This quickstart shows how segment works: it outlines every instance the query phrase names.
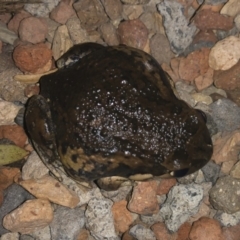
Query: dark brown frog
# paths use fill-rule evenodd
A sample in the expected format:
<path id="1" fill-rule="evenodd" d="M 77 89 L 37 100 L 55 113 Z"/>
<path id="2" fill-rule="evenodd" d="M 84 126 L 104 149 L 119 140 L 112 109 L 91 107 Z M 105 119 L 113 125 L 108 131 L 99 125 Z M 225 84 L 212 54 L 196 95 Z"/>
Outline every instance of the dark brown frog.
<path id="1" fill-rule="evenodd" d="M 93 43 L 86 43 L 74 46 L 56 63 L 60 68 L 57 72 L 44 76 L 40 80 L 40 94 L 32 97 L 28 104 L 26 114 L 26 126 L 35 147 L 46 164 L 53 164 L 55 168 L 61 162 L 67 174 L 78 181 L 91 182 L 103 178 L 110 180 L 109 189 L 116 187 L 112 180 L 115 175 L 121 179 L 144 180 L 152 177 L 167 176 L 180 177 L 198 170 L 210 160 L 212 153 L 212 142 L 203 116 L 199 111 L 189 107 L 186 103 L 175 96 L 168 78 L 155 59 L 148 54 L 140 50 L 122 45 L 113 47 L 106 47 Z"/>

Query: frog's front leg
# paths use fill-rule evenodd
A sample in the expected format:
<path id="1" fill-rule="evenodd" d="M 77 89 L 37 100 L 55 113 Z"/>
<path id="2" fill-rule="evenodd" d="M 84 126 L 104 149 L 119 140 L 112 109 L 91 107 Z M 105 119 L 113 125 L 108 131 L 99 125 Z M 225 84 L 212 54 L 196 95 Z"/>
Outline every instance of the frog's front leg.
<path id="1" fill-rule="evenodd" d="M 61 165 L 60 159 L 57 150 L 53 124 L 52 125 L 51 114 L 50 109 L 46 99 L 40 95 L 35 95 L 30 98 L 25 114 L 25 120 L 27 131 L 29 135 L 34 147 L 44 163 L 55 176 L 61 181 L 60 175 L 58 171 L 63 171 Z"/>

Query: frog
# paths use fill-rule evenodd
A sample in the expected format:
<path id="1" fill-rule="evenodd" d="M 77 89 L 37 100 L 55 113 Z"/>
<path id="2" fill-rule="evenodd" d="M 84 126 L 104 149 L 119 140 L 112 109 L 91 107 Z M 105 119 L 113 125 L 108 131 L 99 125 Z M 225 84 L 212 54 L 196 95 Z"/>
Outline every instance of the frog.
<path id="1" fill-rule="evenodd" d="M 161 67 L 159 63 L 149 54 L 139 49 L 125 45 L 109 46 L 89 42 L 76 45 L 71 48 L 55 63 L 59 67 L 56 72 L 42 76 L 39 81 L 40 93 L 31 97 L 26 105 L 25 122 L 28 134 L 36 150 L 43 161 L 56 176 L 61 169 L 71 178 L 90 187 L 96 185 L 105 190 L 117 190 L 124 182 L 145 181 L 152 179 L 186 176 L 202 168 L 211 159 L 213 148 L 211 137 L 206 125 L 206 118 L 203 112 L 193 108 L 177 97 L 170 77 Z"/>

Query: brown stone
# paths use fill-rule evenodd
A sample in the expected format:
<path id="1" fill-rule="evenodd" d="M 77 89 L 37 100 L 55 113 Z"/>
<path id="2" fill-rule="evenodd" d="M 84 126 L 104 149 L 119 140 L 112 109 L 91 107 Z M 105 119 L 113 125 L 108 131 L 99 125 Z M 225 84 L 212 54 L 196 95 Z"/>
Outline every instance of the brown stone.
<path id="1" fill-rule="evenodd" d="M 161 66 L 164 72 L 168 74 L 173 82 L 175 82 L 179 81 L 179 79 L 177 75 L 175 75 L 174 71 L 172 69 L 168 64 L 164 63 L 162 64 L 161 65 Z"/>
<path id="2" fill-rule="evenodd" d="M 155 224 L 151 226 L 151 228 L 153 231 L 155 235 L 157 240 L 161 240 L 165 239 L 170 240 L 176 240 L 177 236 L 177 234 L 175 233 L 171 233 L 173 234 L 169 233 L 169 232 L 164 223 L 155 223 Z"/>
<path id="3" fill-rule="evenodd" d="M 196 44 L 200 42 L 204 42 L 213 43 L 213 44 L 217 42 L 218 40 L 213 31 L 211 30 L 207 30 L 203 31 L 199 31 L 195 36 L 193 40 L 192 44 Z"/>
<path id="4" fill-rule="evenodd" d="M 86 229 L 82 229 L 78 235 L 76 239 L 77 240 L 88 240 L 90 235 L 89 231 Z"/>
<path id="5" fill-rule="evenodd" d="M 145 215 L 157 213 L 159 210 L 159 203 L 158 205 L 156 190 L 157 192 L 158 182 L 156 181 L 149 181 L 147 182 L 139 182 L 137 186 L 133 189 L 132 197 L 128 205 L 128 209 L 132 212 Z"/>
<path id="6" fill-rule="evenodd" d="M 18 146 L 22 148 L 25 146 L 27 139 L 27 138 L 26 134 L 24 130 L 21 126 L 17 125 L 4 125 L 0 126 L 0 139 L 2 138 L 6 138 L 10 140 L 16 144 Z"/>
<path id="7" fill-rule="evenodd" d="M 156 194 L 157 192 L 157 195 L 160 195 L 167 194 L 169 191 L 177 182 L 175 178 L 171 178 L 173 179 L 161 179 L 158 186 L 157 190 Z"/>
<path id="8" fill-rule="evenodd" d="M 240 107 L 240 88 L 237 88 L 233 90 L 226 90 L 227 96 L 229 99 L 235 103 Z"/>
<path id="9" fill-rule="evenodd" d="M 49 201 L 47 200 L 39 199 L 35 199 L 33 200 L 29 200 L 24 203 L 19 207 L 5 216 L 3 219 L 3 226 L 10 231 L 15 232 L 19 232 L 23 234 L 27 234 L 41 229 L 49 225 L 53 219 L 53 210 Z"/>
<path id="10" fill-rule="evenodd" d="M 4 12 L 6 13 L 1 13 L 0 16 L 0 21 L 6 24 L 9 22 L 12 17 L 12 14 L 10 13 Z"/>
<path id="11" fill-rule="evenodd" d="M 39 179 L 19 180 L 18 184 L 20 185 L 28 191 L 33 195 L 38 198 L 47 199 L 52 202 L 60 205 L 72 208 L 76 207 L 79 202 L 79 197 L 72 191 L 67 188 L 62 184 L 55 179 L 47 175 Z"/>
<path id="12" fill-rule="evenodd" d="M 64 0 L 66 1 L 62 1 L 51 11 L 50 16 L 51 19 L 61 24 L 65 24 L 70 17 L 76 14 L 72 6 L 72 1 L 69 1 L 71 2 Z"/>
<path id="13" fill-rule="evenodd" d="M 224 240 L 222 233 L 221 227 L 218 221 L 217 220 L 206 217 L 203 217 L 198 220 L 199 221 L 194 222 L 189 235 L 190 240 Z"/>
<path id="14" fill-rule="evenodd" d="M 129 234 L 129 231 L 128 231 L 124 233 L 121 239 L 124 240 L 137 240 L 137 239 L 133 237 L 133 236 Z"/>
<path id="15" fill-rule="evenodd" d="M 122 18 L 122 13 L 123 9 L 122 4 L 120 0 L 113 0 L 115 1 L 109 0 L 101 0 L 101 1 L 104 6 L 104 8 L 107 14 L 110 18 L 110 19 L 114 21 L 115 20 L 123 19 Z"/>
<path id="16" fill-rule="evenodd" d="M 21 45 L 18 46 L 14 49 L 13 56 L 15 63 L 20 70 L 26 73 L 42 73 L 46 72 L 50 70 L 52 65 L 52 52 L 46 45 L 46 44 L 41 43 L 33 45 L 29 44 Z"/>
<path id="17" fill-rule="evenodd" d="M 109 23 L 105 23 L 101 25 L 100 29 L 102 37 L 107 44 L 111 46 L 118 45 L 119 45 L 119 39 L 115 28 L 111 22 L 107 22 Z"/>
<path id="18" fill-rule="evenodd" d="M 179 75 L 181 79 L 186 81 L 193 82 L 194 79 L 201 75 L 205 74 L 209 68 L 208 61 L 210 50 L 211 49 L 206 48 L 202 48 L 202 49 L 195 51 L 191 53 L 185 58 L 180 58 L 179 71 Z"/>
<path id="19" fill-rule="evenodd" d="M 191 223 L 187 222 L 186 222 L 182 225 L 181 225 L 177 232 L 177 239 L 175 240 L 189 240 L 189 235 L 192 225 Z"/>
<path id="20" fill-rule="evenodd" d="M 9 22 L 8 25 L 8 29 L 16 33 L 17 35 L 18 33 L 19 26 L 21 21 L 26 18 L 31 16 L 31 14 L 23 10 L 19 11 L 21 12 L 16 13 L 13 17 Z"/>
<path id="21" fill-rule="evenodd" d="M 239 240 L 240 236 L 240 223 L 234 226 L 226 227 L 224 227 L 222 231 L 223 231 L 223 234 L 224 240 Z"/>
<path id="22" fill-rule="evenodd" d="M 4 167 L 0 167 L 0 189 L 3 190 L 7 188 L 9 186 L 14 182 L 14 177 L 20 173 L 20 170 L 17 168 Z"/>
<path id="23" fill-rule="evenodd" d="M 194 83 L 195 81 L 196 89 L 199 91 L 201 91 L 206 88 L 212 85 L 213 83 L 213 78 L 214 70 L 210 68 L 208 68 L 207 72 L 202 75 L 198 76 L 200 77 L 195 78 Z"/>
<path id="24" fill-rule="evenodd" d="M 240 61 L 237 61 L 239 62 L 229 69 L 224 71 L 218 70 L 220 71 L 214 71 L 213 80 L 214 78 L 214 83 L 217 88 L 220 88 L 226 90 L 233 90 L 237 88 L 239 88 L 240 90 Z"/>
<path id="25" fill-rule="evenodd" d="M 129 227 L 133 222 L 133 218 L 131 214 L 127 209 L 126 207 L 127 205 L 127 201 L 125 200 L 123 200 L 119 202 L 115 202 L 112 207 L 112 212 L 114 220 L 114 224 L 116 232 L 118 232 L 123 233 L 129 229 Z"/>
<path id="26" fill-rule="evenodd" d="M 227 161 L 231 160 L 238 159 L 238 156 L 240 148 L 240 131 L 238 130 L 236 130 L 236 131 L 224 133 L 220 136 L 218 136 L 214 141 L 213 146 L 213 152 L 212 159 L 218 164 Z"/>
<path id="27" fill-rule="evenodd" d="M 81 23 L 81 26 L 85 29 L 89 31 L 90 30 L 94 30 L 103 24 L 103 23 L 108 21 L 108 18 L 106 14 L 102 5 L 99 0 L 84 0 L 80 1 L 77 1 L 77 2 L 73 4 L 73 7 L 77 13 L 77 15 Z"/>
<path id="28" fill-rule="evenodd" d="M 20 38 L 22 41 L 26 41 L 34 44 L 44 42 L 47 36 L 48 31 L 48 27 L 46 22 L 43 19 L 35 17 L 26 17 L 28 18 L 24 18 L 20 23 L 19 28 L 19 34 Z"/>
<path id="29" fill-rule="evenodd" d="M 197 13 L 194 19 L 195 24 L 199 29 L 204 30 L 229 30 L 233 28 L 233 17 L 229 17 L 224 15 L 221 15 L 220 13 L 205 9 L 206 10 L 202 10 Z"/>
<path id="30" fill-rule="evenodd" d="M 145 45 L 147 44 L 148 36 L 148 30 L 146 27 L 140 20 L 136 19 L 134 20 L 128 20 L 123 22 L 119 24 L 117 31 L 120 39 L 120 43 L 123 44 L 140 49 L 144 49 Z"/>

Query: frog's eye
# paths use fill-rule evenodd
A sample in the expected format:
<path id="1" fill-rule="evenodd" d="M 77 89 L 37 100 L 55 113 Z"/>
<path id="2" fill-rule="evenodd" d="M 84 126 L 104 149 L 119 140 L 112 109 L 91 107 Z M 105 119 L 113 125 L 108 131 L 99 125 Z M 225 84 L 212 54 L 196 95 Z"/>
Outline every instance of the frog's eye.
<path id="1" fill-rule="evenodd" d="M 179 177 L 183 177 L 183 176 L 187 175 L 188 171 L 189 173 L 189 168 L 187 168 L 183 169 L 174 171 L 171 172 L 170 175 L 177 178 Z"/>
<path id="2" fill-rule="evenodd" d="M 196 109 L 196 110 L 202 118 L 205 123 L 207 122 L 207 116 L 206 115 L 202 110 Z"/>

